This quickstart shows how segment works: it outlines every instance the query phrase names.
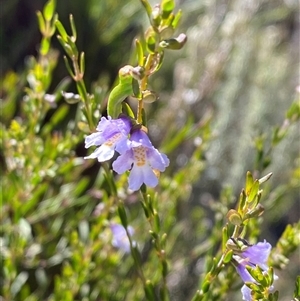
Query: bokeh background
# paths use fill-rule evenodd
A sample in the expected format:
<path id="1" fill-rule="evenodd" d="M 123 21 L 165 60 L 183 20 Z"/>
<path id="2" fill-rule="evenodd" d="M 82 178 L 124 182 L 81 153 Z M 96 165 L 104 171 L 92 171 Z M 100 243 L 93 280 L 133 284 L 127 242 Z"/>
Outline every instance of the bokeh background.
<path id="1" fill-rule="evenodd" d="M 150 134 L 155 144 L 168 154 L 172 163 L 169 169 L 169 176 L 182 172 L 191 182 L 183 181 L 184 186 L 178 186 L 179 192 L 174 195 L 175 202 L 172 208 L 173 219 L 167 223 L 174 228 L 174 246 L 171 253 L 172 265 L 169 280 L 172 301 L 190 300 L 197 286 L 199 276 L 203 270 L 203 252 L 212 248 L 207 239 L 214 224 L 222 221 L 224 208 L 217 205 L 223 200 L 224 205 L 233 206 L 243 186 L 246 171 L 251 170 L 257 178 L 273 171 L 272 179 L 266 184 L 263 204 L 266 208 L 264 219 L 259 225 L 261 229 L 260 239 L 267 238 L 274 246 L 287 225 L 299 221 L 299 179 L 296 174 L 299 163 L 299 144 L 300 138 L 299 123 L 290 124 L 286 137 L 274 148 L 271 142 L 274 128 L 284 125 L 287 110 L 299 95 L 299 3 L 293 0 L 280 1 L 246 0 L 218 1 L 187 0 L 177 2 L 178 8 L 182 9 L 183 15 L 179 31 L 187 34 L 189 40 L 181 51 L 167 52 L 162 69 L 150 80 L 151 88 L 159 93 L 160 100 L 147 108 Z M 12 237 L 15 233 L 14 209 L 9 200 L 3 200 L 2 215 L 2 257 L 13 253 L 12 262 L 16 261 L 16 273 L 26 272 L 24 288 L 39 297 L 25 300 L 51 300 L 51 293 L 61 285 L 55 277 L 65 277 L 62 266 L 71 258 L 69 246 L 71 240 L 65 232 L 79 231 L 88 224 L 91 229 L 95 219 L 95 212 L 103 202 L 103 191 L 96 186 L 100 164 L 77 163 L 80 167 L 71 169 L 69 174 L 56 181 L 46 180 L 53 190 L 47 197 L 44 192 L 39 195 L 36 203 L 24 218 L 28 224 L 21 226 L 31 232 L 23 247 L 17 243 L 15 251 Z M 73 13 L 78 33 L 77 45 L 86 55 L 85 81 L 89 90 L 95 93 L 101 89 L 103 96 L 114 84 L 119 67 L 133 61 L 133 39 L 148 27 L 148 21 L 141 5 L 137 0 L 119 1 L 115 0 L 57 1 L 57 11 L 61 22 L 69 29 L 68 16 Z M 1 122 L 4 127 L 9 127 L 13 118 L 23 119 L 21 111 L 29 57 L 36 56 L 41 37 L 36 18 L 36 10 L 42 10 L 45 0 L 6 0 L 1 2 L 0 56 L 1 82 L 10 77 L 11 86 L 4 84 L 1 89 L 2 106 Z M 286 269 L 278 272 L 279 278 L 277 288 L 281 291 L 280 300 L 291 301 L 295 277 L 299 272 L 299 248 L 292 256 Z M 51 40 L 59 59 L 48 91 L 53 90 L 62 79 L 68 76 L 62 57 L 62 49 L 55 36 Z M 67 107 L 68 114 L 55 130 L 67 131 L 67 123 L 73 119 L 78 109 L 77 105 L 65 104 L 61 98 L 57 108 L 50 109 L 44 120 L 45 125 L 62 105 Z M 135 195 L 127 200 L 132 213 L 131 218 L 142 240 L 143 226 L 139 218 L 140 211 Z M 107 279 L 108 285 L 115 281 L 114 287 L 123 281 L 125 270 L 130 279 L 131 272 L 121 268 L 116 260 L 113 264 L 111 279 Z M 69 196 L 83 177 L 87 182 L 73 196 L 78 202 L 59 210 L 64 194 Z M 187 167 L 196 145 L 203 145 L 201 159 L 190 175 Z M 69 156 L 80 158 L 86 154 L 81 133 Z M 2 175 L 8 174 L 6 145 L 1 146 Z M 210 126 L 206 137 L 195 134 L 192 129 L 206 123 Z M 78 297 L 73 300 L 122 300 L 120 295 L 82 299 Z M 258 145 L 262 145 L 269 163 L 258 160 Z M 223 300 L 241 300 L 239 290 Z M 88 281 L 91 291 L 101 273 Z M 69 84 L 68 91 L 75 92 L 75 85 Z M 171 205 L 167 202 L 162 212 L 168 214 L 167 207 Z M 23 257 L 24 253 L 31 250 L 34 254 Z M 15 296 L 17 300 L 21 300 L 20 289 Z M 45 282 L 39 282 L 38 277 L 45 277 Z M 54 203 L 58 206 L 51 211 L 51 207 Z M 22 201 L 29 201 L 31 194 Z M 59 189 L 64 184 L 65 192 Z M 45 215 L 37 215 L 44 210 Z M 45 208 L 41 207 L 40 202 L 45 204 Z"/>

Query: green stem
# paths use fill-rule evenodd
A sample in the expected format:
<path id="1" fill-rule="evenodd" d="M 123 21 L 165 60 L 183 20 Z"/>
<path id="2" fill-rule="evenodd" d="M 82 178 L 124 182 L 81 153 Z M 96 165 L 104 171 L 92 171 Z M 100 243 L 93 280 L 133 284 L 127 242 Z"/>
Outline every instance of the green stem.
<path id="1" fill-rule="evenodd" d="M 89 103 L 89 99 L 85 84 L 83 79 L 83 75 L 80 71 L 80 69 L 78 63 L 78 57 L 76 57 L 75 54 L 72 58 L 74 70 L 75 74 L 74 79 L 77 84 L 77 88 L 78 92 L 83 99 L 84 104 L 86 112 L 87 119 L 89 126 L 90 130 L 94 130 L 94 126 L 92 117 Z"/>
<path id="2" fill-rule="evenodd" d="M 157 256 L 160 262 L 162 270 L 162 282 L 163 280 L 161 291 L 161 297 L 163 301 L 168 301 L 169 299 L 169 291 L 167 285 L 167 278 L 166 280 L 167 272 L 167 263 L 165 254 L 165 250 L 162 248 L 161 243 L 161 236 L 157 232 L 154 225 L 155 214 L 157 214 L 156 209 L 151 206 L 149 206 L 149 197 L 145 188 L 145 191 L 141 191 L 141 192 L 143 199 L 143 207 L 145 207 L 146 208 L 149 215 L 145 214 L 149 224 L 152 232 L 155 234 L 154 243 L 155 248 L 157 252 Z"/>
<path id="3" fill-rule="evenodd" d="M 145 67 L 144 65 L 145 70 L 145 74 L 144 78 L 140 81 L 140 90 L 142 93 L 143 96 L 143 91 L 147 90 L 149 74 L 151 67 L 153 63 L 154 54 L 149 54 L 147 57 Z M 143 98 L 138 101 L 137 116 L 137 122 L 141 124 L 142 124 L 143 106 Z"/>

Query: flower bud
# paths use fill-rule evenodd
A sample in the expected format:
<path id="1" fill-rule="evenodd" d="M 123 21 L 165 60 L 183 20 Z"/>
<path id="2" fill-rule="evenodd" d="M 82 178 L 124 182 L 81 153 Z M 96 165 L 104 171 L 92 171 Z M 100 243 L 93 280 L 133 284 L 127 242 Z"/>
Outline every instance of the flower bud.
<path id="1" fill-rule="evenodd" d="M 159 44 L 160 47 L 163 48 L 175 50 L 181 49 L 183 47 L 187 40 L 187 36 L 185 34 L 181 33 L 177 38 L 173 38 L 161 41 Z"/>
<path id="2" fill-rule="evenodd" d="M 152 11 L 151 16 L 151 24 L 156 27 L 158 27 L 159 26 L 161 21 L 160 10 L 160 5 L 156 4 L 158 5 L 155 5 Z"/>

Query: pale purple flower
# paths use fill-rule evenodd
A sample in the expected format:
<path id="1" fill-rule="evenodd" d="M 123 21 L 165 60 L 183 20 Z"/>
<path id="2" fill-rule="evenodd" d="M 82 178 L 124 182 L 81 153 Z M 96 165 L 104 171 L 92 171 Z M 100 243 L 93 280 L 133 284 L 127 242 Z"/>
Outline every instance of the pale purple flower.
<path id="1" fill-rule="evenodd" d="M 268 271 L 267 261 L 272 247 L 265 239 L 264 242 L 259 242 L 254 245 L 249 247 L 239 255 L 234 255 L 233 257 L 237 263 L 236 269 L 243 281 L 244 282 L 251 282 L 256 283 L 255 279 L 251 276 L 249 272 L 247 271 L 246 266 L 255 267 L 258 265 L 263 271 Z M 248 301 L 252 301 L 251 294 L 251 289 L 244 284 L 241 290 L 243 295 L 243 300 Z"/>
<path id="2" fill-rule="evenodd" d="M 97 158 L 99 162 L 103 162 L 112 158 L 116 149 L 117 152 L 121 152 L 123 148 L 127 149 L 127 142 L 129 133 L 131 129 L 131 122 L 129 118 L 125 116 L 121 116 L 121 117 L 117 119 L 112 119 L 109 115 L 108 118 L 102 117 L 96 129 L 98 131 L 89 135 L 85 139 L 85 148 L 89 148 L 91 146 L 99 146 L 93 153 L 83 158 L 88 159 Z"/>
<path id="3" fill-rule="evenodd" d="M 129 189 L 135 191 L 139 189 L 144 182 L 147 186 L 154 187 L 158 184 L 158 178 L 153 170 L 164 171 L 169 164 L 169 160 L 166 155 L 161 153 L 155 148 L 153 146 L 146 133 L 140 129 L 139 129 L 132 132 L 130 139 L 127 144 L 127 149 L 124 148 L 120 149 L 120 155 L 115 161 L 112 166 L 115 171 L 119 174 L 123 173 L 127 170 L 131 170 L 128 181 L 129 181 Z"/>
<path id="4" fill-rule="evenodd" d="M 125 253 L 129 253 L 130 251 L 130 242 L 127 235 L 125 228 L 122 225 L 118 224 L 111 224 L 110 227 L 111 230 L 113 235 L 112 244 L 115 247 L 125 252 Z M 129 232 L 130 237 L 134 234 L 134 230 L 133 227 L 129 226 L 127 228 L 128 234 Z M 136 245 L 136 242 L 133 241 L 133 245 Z"/>

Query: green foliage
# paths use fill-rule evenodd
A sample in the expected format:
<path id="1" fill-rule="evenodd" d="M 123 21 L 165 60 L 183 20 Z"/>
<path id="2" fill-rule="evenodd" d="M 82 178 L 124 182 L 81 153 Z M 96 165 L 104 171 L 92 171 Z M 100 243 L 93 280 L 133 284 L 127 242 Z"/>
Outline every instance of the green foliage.
<path id="1" fill-rule="evenodd" d="M 276 288 L 284 285 L 295 301 L 299 300 L 299 276 L 293 289 L 290 278 L 283 276 L 284 270 L 294 265 L 294 256 L 299 250 L 300 223 L 295 221 L 295 201 L 298 197 L 300 173 L 299 154 L 295 152 L 294 142 L 299 124 L 299 93 L 292 99 L 287 89 L 289 62 L 284 51 L 286 40 L 284 24 L 290 21 L 295 9 L 292 4 L 254 4 L 246 7 L 234 0 L 231 8 L 194 1 L 183 4 L 183 13 L 175 7 L 175 1 L 165 0 L 153 6 L 147 0 L 119 2 L 115 1 L 89 1 L 83 4 L 102 33 L 89 39 L 81 52 L 85 23 L 70 15 L 68 26 L 58 16 L 58 2 L 49 0 L 37 14 L 37 26 L 41 34 L 36 56 L 28 57 L 22 71 L 7 70 L 1 79 L 1 121 L 0 128 L 1 176 L 0 254 L 1 258 L 0 297 L 4 300 L 67 300 L 181 300 L 241 300 L 240 285 L 235 269 L 235 255 L 240 254 L 251 244 L 265 238 L 274 242 L 267 272 L 258 267 L 247 267 L 255 282 L 245 283 L 251 290 L 255 300 L 279 300 L 284 291 Z M 114 119 L 122 112 L 136 119 L 137 126 L 147 127 L 156 145 L 169 156 L 171 164 L 164 174 L 158 175 L 161 183 L 154 190 L 143 186 L 138 194 L 127 190 L 127 173 L 117 177 L 110 169 L 109 163 L 85 162 L 83 147 L 84 135 L 93 132 L 105 109 Z M 107 60 L 122 56 L 117 39 L 129 22 L 149 27 L 144 32 L 140 31 L 134 41 L 129 61 L 124 60 L 109 94 L 106 76 L 100 75 L 93 83 L 88 80 L 91 64 L 97 69 L 97 64 L 88 60 L 88 48 L 95 48 L 95 41 L 113 45 Z M 130 246 L 131 256 L 113 247 L 110 226 L 114 222 L 125 227 Z M 278 82 L 283 88 L 285 104 L 276 111 L 265 103 L 265 95 L 270 94 L 270 99 L 279 102 L 282 93 L 276 98 Z M 59 57 L 62 52 L 69 77 L 55 73 L 61 64 Z M 172 76 L 167 73 L 175 67 L 172 95 L 163 90 Z M 173 53 L 184 46 L 186 58 L 174 62 L 179 56 Z M 189 41 L 184 33 L 176 34 L 179 26 L 188 27 Z M 241 176 L 247 169 L 246 181 L 238 198 L 236 191 L 243 187 Z M 284 231 L 275 230 L 276 220 L 284 223 Z M 130 225 L 136 229 L 132 237 L 126 228 Z M 282 271 L 278 280 L 274 281 L 277 268 Z M 57 39 L 62 49 L 54 49 Z M 121 34 L 121 40 L 129 40 L 127 35 Z M 292 269 L 289 277 L 297 276 Z M 280 160 L 285 153 L 290 157 Z M 143 21 L 146 14 L 148 25 Z"/>
<path id="2" fill-rule="evenodd" d="M 297 276 L 297 278 L 295 284 L 294 299 L 292 300 L 298 301 L 300 297 L 300 276 Z"/>

